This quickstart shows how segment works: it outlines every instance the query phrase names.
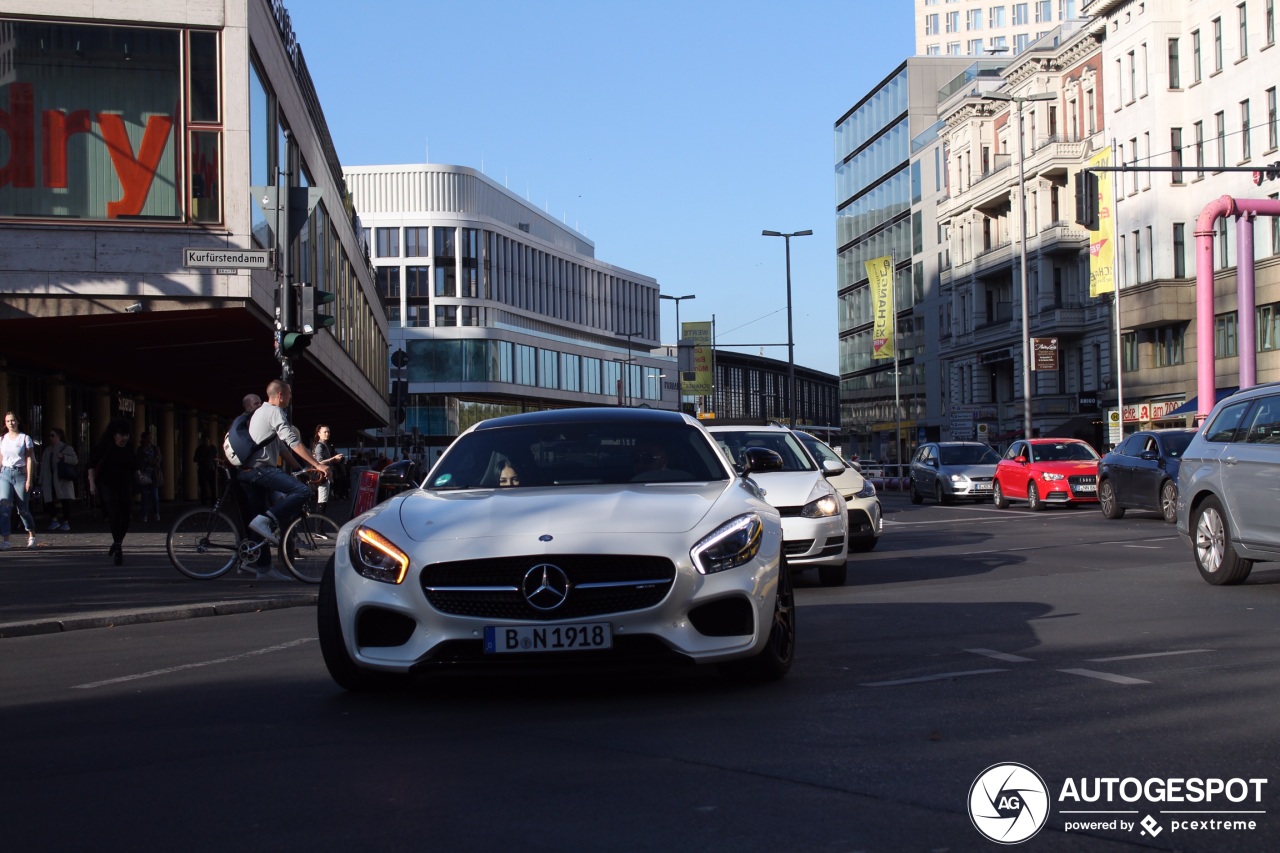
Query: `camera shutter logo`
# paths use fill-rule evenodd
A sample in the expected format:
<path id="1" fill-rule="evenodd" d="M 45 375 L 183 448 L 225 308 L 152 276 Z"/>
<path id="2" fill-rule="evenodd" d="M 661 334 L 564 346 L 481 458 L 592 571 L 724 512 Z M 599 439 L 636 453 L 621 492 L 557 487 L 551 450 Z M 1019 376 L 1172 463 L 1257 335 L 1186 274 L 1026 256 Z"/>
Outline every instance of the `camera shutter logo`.
<path id="1" fill-rule="evenodd" d="M 975 828 L 986 838 L 1001 844 L 1016 844 L 1033 837 L 1047 822 L 1049 807 L 1048 789 L 1041 777 L 1029 767 L 1015 763 L 1001 763 L 989 767 L 975 779 L 969 794 L 969 813 Z"/>

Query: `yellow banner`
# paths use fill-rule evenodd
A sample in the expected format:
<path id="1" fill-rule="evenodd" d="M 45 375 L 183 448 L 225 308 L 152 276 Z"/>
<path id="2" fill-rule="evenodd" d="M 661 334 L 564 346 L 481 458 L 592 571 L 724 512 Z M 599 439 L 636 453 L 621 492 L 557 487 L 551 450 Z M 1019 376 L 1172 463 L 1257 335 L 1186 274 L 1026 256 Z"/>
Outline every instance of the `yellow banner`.
<path id="1" fill-rule="evenodd" d="M 872 359 L 893 359 L 895 355 L 895 302 L 893 284 L 893 265 L 891 256 L 884 256 L 863 262 L 869 277 L 873 327 L 873 346 Z"/>
<path id="2" fill-rule="evenodd" d="M 696 396 L 712 395 L 713 389 L 712 354 L 713 356 L 712 326 L 711 322 L 684 322 L 682 326 L 682 339 L 692 340 L 694 344 L 694 359 L 695 377 L 693 381 L 684 381 L 682 390 L 685 395 Z"/>
<path id="3" fill-rule="evenodd" d="M 1089 245 L 1090 297 L 1115 291 L 1115 223 L 1111 204 L 1113 172 L 1097 172 L 1099 196 L 1097 201 L 1098 217 L 1098 230 L 1090 232 Z M 1111 166 L 1111 148 L 1101 151 L 1089 160 L 1088 166 Z"/>

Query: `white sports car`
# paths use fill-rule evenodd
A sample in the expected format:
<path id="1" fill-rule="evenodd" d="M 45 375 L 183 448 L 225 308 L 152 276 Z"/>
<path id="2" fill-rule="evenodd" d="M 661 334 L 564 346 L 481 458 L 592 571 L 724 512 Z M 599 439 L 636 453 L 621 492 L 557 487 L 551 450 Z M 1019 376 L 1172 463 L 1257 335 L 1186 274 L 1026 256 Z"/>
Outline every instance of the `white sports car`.
<path id="1" fill-rule="evenodd" d="M 698 421 L 682 414 L 645 409 L 601 408 L 536 412 L 488 420 L 464 431 L 434 466 L 422 486 L 386 501 L 344 525 L 321 586 L 318 607 L 319 640 L 326 664 L 336 683 L 351 691 L 392 686 L 433 668 L 467 665 L 621 664 L 628 661 L 723 664 L 728 673 L 763 680 L 783 677 L 791 665 L 795 638 L 794 599 L 784 560 L 779 512 L 764 500 L 750 473 L 778 469 L 783 461 L 772 451 L 756 448 L 738 476 Z"/>

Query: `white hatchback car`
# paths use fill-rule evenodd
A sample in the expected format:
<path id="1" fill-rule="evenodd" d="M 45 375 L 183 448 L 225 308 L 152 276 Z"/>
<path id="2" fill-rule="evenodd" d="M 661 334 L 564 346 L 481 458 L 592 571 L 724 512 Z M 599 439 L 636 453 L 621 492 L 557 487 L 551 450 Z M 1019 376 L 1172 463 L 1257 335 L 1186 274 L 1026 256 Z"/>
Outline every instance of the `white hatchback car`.
<path id="1" fill-rule="evenodd" d="M 869 552 L 874 549 L 883 530 L 883 520 L 880 502 L 874 485 L 864 477 L 860 470 L 840 457 L 829 445 L 808 433 L 797 430 L 796 435 L 816 462 L 833 461 L 846 466 L 843 473 L 828 478 L 830 482 L 846 501 L 848 517 L 849 552 Z"/>
<path id="2" fill-rule="evenodd" d="M 351 691 L 387 687 L 434 668 L 466 666 L 619 665 L 629 662 L 718 663 L 732 674 L 763 680 L 783 677 L 791 665 L 795 637 L 794 600 L 783 550 L 782 521 L 753 478 L 782 468 L 779 456 L 754 449 L 737 475 L 701 424 L 684 414 L 644 409 L 599 408 L 535 412 L 485 421 L 462 433 L 432 468 L 421 487 L 390 498 L 344 525 L 320 586 L 317 617 L 321 652 L 334 681 Z"/>
<path id="3" fill-rule="evenodd" d="M 841 461 L 816 463 L 791 430 L 781 425 L 717 425 L 707 427 L 731 462 L 742 469 L 750 449 L 763 448 L 777 452 L 783 459 L 782 470 L 754 474 L 752 478 L 759 483 L 767 500 L 781 512 L 786 557 L 792 572 L 817 567 L 821 584 L 836 586 L 846 583 L 849 546 L 847 503 L 828 479 L 844 472 L 845 467 Z"/>

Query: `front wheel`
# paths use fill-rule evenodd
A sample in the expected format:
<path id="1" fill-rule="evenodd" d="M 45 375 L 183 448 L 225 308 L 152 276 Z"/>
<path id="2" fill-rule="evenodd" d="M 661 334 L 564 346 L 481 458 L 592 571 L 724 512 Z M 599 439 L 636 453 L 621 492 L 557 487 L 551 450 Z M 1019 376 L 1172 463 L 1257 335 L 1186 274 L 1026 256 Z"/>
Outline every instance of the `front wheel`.
<path id="1" fill-rule="evenodd" d="M 1001 509 L 1007 508 L 1010 504 L 1008 500 L 1004 495 L 1000 482 L 998 480 L 993 483 L 993 493 L 992 498 L 994 506 Z"/>
<path id="2" fill-rule="evenodd" d="M 912 504 L 919 505 L 923 503 L 924 498 L 917 489 L 914 479 L 910 483 L 910 499 Z"/>
<path id="3" fill-rule="evenodd" d="M 1126 510 L 1119 506 L 1117 497 L 1112 483 L 1108 478 L 1099 483 L 1099 501 L 1102 515 L 1107 519 L 1112 520 L 1123 518 Z"/>
<path id="4" fill-rule="evenodd" d="M 1199 571 L 1203 579 L 1213 585 L 1232 585 L 1242 583 L 1252 571 L 1252 561 L 1243 559 L 1235 552 L 1230 540 L 1230 529 L 1220 504 L 1216 498 L 1208 497 L 1193 511 L 1190 521 L 1194 557 Z"/>
<path id="5" fill-rule="evenodd" d="M 320 583 L 326 566 L 333 556 L 338 536 L 339 524 L 322 514 L 300 515 L 288 528 L 282 541 L 281 556 L 288 570 L 300 581 L 313 584 Z"/>
<path id="6" fill-rule="evenodd" d="M 1044 508 L 1044 504 L 1040 499 L 1036 485 L 1033 483 L 1029 483 L 1027 489 L 1027 498 L 1029 511 L 1034 512 L 1039 512 Z"/>
<path id="7" fill-rule="evenodd" d="M 199 580 L 215 579 L 226 573 L 237 563 L 240 537 L 237 527 L 228 515 L 210 508 L 195 508 L 179 516 L 170 528 L 166 540 L 166 550 L 173 566 L 186 576 Z"/>
<path id="8" fill-rule="evenodd" d="M 779 568 L 777 592 L 767 645 L 759 654 L 752 658 L 723 665 L 721 670 L 728 676 L 742 680 L 760 682 L 776 680 L 786 675 L 790 668 L 794 657 L 796 631 L 794 595 L 790 571 L 785 556 L 781 556 Z"/>
<path id="9" fill-rule="evenodd" d="M 1160 505 L 1164 521 L 1170 524 L 1176 523 L 1177 503 L 1178 492 L 1176 484 L 1171 480 L 1166 480 L 1161 487 L 1160 500 Z"/>

